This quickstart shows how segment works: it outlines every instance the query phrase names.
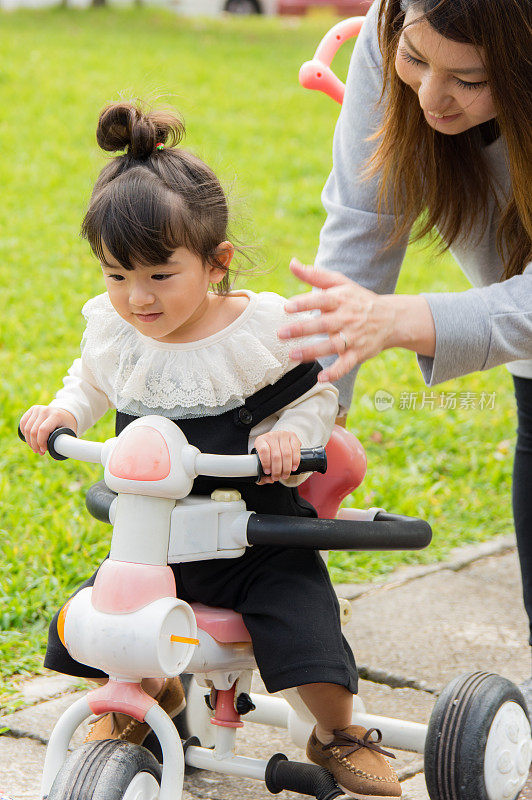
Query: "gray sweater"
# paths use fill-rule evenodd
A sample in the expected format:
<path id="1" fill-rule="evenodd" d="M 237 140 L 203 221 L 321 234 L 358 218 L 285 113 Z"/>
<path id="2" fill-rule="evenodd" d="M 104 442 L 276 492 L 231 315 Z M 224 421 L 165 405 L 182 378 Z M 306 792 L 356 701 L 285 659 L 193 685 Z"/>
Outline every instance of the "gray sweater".
<path id="1" fill-rule="evenodd" d="M 345 97 L 335 132 L 333 147 L 333 167 L 321 197 L 328 216 L 321 232 L 316 265 L 325 269 L 337 270 L 364 286 L 380 294 L 394 292 L 407 244 L 406 238 L 400 245 L 379 253 L 393 227 L 394 216 L 378 216 L 376 210 L 377 180 L 363 181 L 359 175 L 376 144 L 365 141 L 380 125 L 382 111 L 377 105 L 382 86 L 382 61 L 377 38 L 377 3 L 373 3 L 355 46 L 348 74 Z M 489 223 L 480 240 L 476 231 L 454 243 L 451 252 L 474 288 L 462 292 L 426 293 L 435 323 L 436 347 L 434 358 L 417 356 L 425 383 L 429 386 L 478 370 L 484 370 L 506 363 L 513 375 L 532 378 L 532 261 L 522 274 L 500 283 L 504 268 L 496 250 L 496 233 L 499 217 L 494 196 L 489 205 Z M 502 196 L 508 196 L 510 185 L 505 141 L 500 137 L 484 149 L 489 167 L 494 171 Z M 356 369 L 338 382 L 341 406 L 350 406 Z"/>

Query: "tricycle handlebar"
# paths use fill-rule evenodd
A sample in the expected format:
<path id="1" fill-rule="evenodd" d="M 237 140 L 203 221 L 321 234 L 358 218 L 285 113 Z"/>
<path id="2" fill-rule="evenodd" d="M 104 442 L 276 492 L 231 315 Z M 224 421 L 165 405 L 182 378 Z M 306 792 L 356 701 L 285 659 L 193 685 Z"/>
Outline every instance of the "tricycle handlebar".
<path id="1" fill-rule="evenodd" d="M 192 468 L 196 476 L 200 475 L 212 477 L 244 477 L 261 478 L 263 474 L 260 460 L 255 450 L 249 455 L 222 455 L 201 453 L 195 449 Z M 105 464 L 115 438 L 110 439 L 103 443 L 79 439 L 71 429 L 63 427 L 52 432 L 48 438 L 47 447 L 51 457 L 58 461 L 73 458 L 84 462 Z M 327 468 L 325 447 L 302 448 L 299 467 L 291 473 L 295 475 L 307 472 L 316 472 L 325 473 Z M 20 440 L 25 441 L 19 425 L 18 433 Z"/>
<path id="2" fill-rule="evenodd" d="M 101 463 L 101 455 L 104 444 L 86 440 L 78 439 L 72 428 L 62 427 L 53 431 L 48 438 L 47 444 L 47 448 L 50 455 L 54 460 L 65 460 L 69 458 L 74 458 L 81 461 L 92 463 Z M 18 426 L 18 435 L 21 441 L 26 441 L 22 433 L 20 426 Z"/>

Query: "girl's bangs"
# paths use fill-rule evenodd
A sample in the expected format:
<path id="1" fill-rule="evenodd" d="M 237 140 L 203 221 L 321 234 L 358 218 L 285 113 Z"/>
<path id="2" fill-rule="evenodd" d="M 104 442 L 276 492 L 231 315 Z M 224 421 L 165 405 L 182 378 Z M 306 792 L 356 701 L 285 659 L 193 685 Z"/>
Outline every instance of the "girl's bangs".
<path id="1" fill-rule="evenodd" d="M 94 201 L 83 222 L 82 233 L 88 240 L 93 251 L 102 264 L 111 267 L 106 258 L 106 252 L 127 271 L 139 266 L 154 266 L 166 263 L 176 249 L 182 246 L 195 251 L 186 222 L 187 209 L 176 194 L 162 190 L 158 184 L 147 186 L 145 176 L 142 181 L 127 182 L 118 180 L 108 185 Z"/>

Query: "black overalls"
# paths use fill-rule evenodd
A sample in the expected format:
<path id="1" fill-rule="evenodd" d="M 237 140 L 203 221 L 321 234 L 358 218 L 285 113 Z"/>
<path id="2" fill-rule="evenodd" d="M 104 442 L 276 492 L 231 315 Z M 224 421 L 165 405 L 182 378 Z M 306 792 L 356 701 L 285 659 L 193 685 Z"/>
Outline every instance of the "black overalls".
<path id="1" fill-rule="evenodd" d="M 308 683 L 321 682 L 342 684 L 355 694 L 357 690 L 357 672 L 352 652 L 341 632 L 338 604 L 327 570 L 318 551 L 254 545 L 242 557 L 231 559 L 219 559 L 171 565 L 176 583 L 177 597 L 186 601 L 230 608 L 241 613 L 251 636 L 256 661 L 267 690 L 272 692 Z M 249 431 L 260 422 L 307 392 L 316 382 L 319 365 L 302 365 L 292 370 L 275 383 L 247 398 L 243 406 L 218 416 L 176 420 L 189 442 L 204 452 L 219 454 L 242 454 L 248 452 Z M 315 510 L 299 496 L 297 490 L 278 483 L 257 486 L 254 482 L 241 479 L 197 478 L 192 493 L 205 495 L 217 488 L 238 488 L 249 508 L 259 513 L 283 514 L 289 516 L 316 516 Z M 74 661 L 63 646 L 57 634 L 57 613 L 50 626 L 48 645 L 44 666 L 55 671 L 89 678 L 104 677 L 103 673 Z M 118 412 L 116 418 L 116 433 L 120 433 L 135 417 Z M 94 583 L 96 573 L 77 590 Z"/>

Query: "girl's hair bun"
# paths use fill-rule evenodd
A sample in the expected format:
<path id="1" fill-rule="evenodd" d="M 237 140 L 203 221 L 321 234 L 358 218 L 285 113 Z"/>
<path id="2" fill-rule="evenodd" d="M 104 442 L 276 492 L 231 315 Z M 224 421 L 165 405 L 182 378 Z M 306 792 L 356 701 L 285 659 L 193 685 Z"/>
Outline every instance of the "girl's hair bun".
<path id="1" fill-rule="evenodd" d="M 170 147 L 179 143 L 185 135 L 185 129 L 183 121 L 174 112 L 161 109 L 154 110 L 144 109 L 140 103 L 118 101 L 105 107 L 100 115 L 96 135 L 99 146 L 105 151 L 112 152 L 127 149 L 128 154 L 135 159 L 144 160 L 150 157 L 156 151 L 157 144 L 163 144 Z"/>

